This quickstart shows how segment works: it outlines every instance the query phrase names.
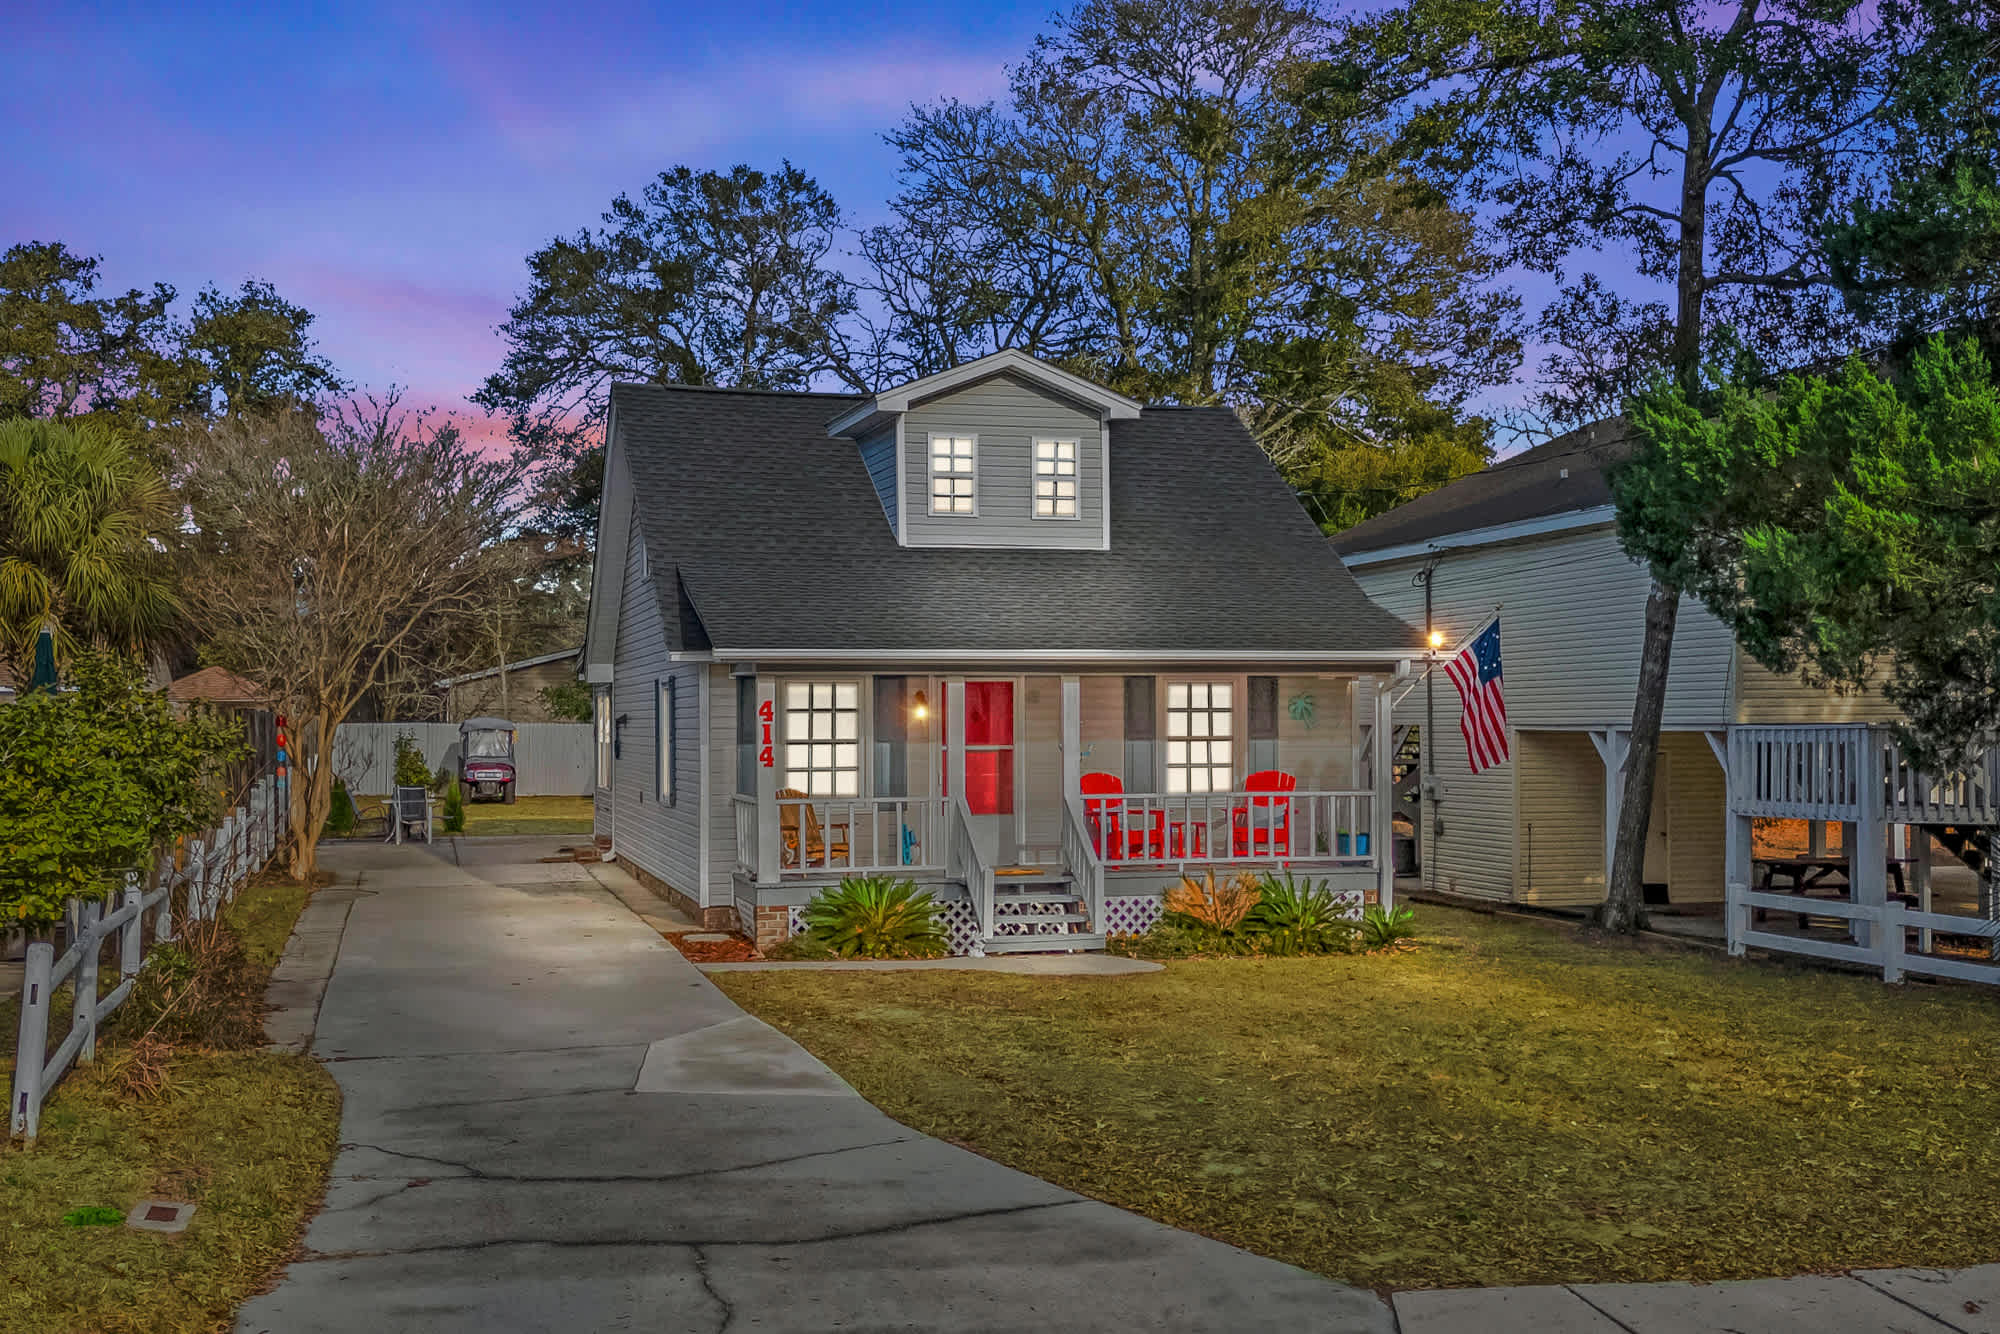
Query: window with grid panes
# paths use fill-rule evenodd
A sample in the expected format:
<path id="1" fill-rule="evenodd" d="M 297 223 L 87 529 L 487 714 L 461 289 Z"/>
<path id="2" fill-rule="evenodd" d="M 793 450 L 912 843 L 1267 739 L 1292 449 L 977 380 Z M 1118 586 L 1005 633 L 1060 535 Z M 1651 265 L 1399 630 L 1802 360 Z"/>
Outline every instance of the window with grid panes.
<path id="1" fill-rule="evenodd" d="M 1036 440 L 1034 446 L 1033 513 L 1036 518 L 1055 519 L 1072 519 L 1077 517 L 1077 442 L 1072 440 Z"/>
<path id="2" fill-rule="evenodd" d="M 977 511 L 976 468 L 976 440 L 969 436 L 933 436 L 930 441 L 931 477 L 931 514 L 974 515 Z"/>
<path id="3" fill-rule="evenodd" d="M 1171 794 L 1222 792 L 1231 791 L 1233 774 L 1233 714 L 1232 685 L 1227 682 L 1176 682 L 1168 684 L 1166 788 Z"/>
<path id="4" fill-rule="evenodd" d="M 812 797 L 856 797 L 860 791 L 859 684 L 854 682 L 789 682 L 785 688 L 784 724 L 786 769 L 785 786 L 800 790 Z"/>

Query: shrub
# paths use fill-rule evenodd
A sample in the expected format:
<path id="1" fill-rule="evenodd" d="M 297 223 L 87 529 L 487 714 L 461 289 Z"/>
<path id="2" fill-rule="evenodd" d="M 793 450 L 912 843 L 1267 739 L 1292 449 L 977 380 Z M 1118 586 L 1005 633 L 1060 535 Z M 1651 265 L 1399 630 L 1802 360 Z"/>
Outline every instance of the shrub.
<path id="1" fill-rule="evenodd" d="M 593 689 L 589 684 L 581 682 L 565 682 L 542 688 L 539 695 L 543 707 L 553 721 L 590 722 L 593 715 Z"/>
<path id="2" fill-rule="evenodd" d="M 342 778 L 335 777 L 331 802 L 325 827 L 325 834 L 335 837 L 345 837 L 352 833 L 357 819 L 354 803 Z"/>
<path id="3" fill-rule="evenodd" d="M 1245 942 L 1205 927 L 1162 917 L 1145 932 L 1113 935 L 1107 938 L 1106 953 L 1146 959 L 1180 959 L 1203 955 L 1243 953 Z"/>
<path id="4" fill-rule="evenodd" d="M 913 881 L 876 876 L 845 878 L 836 890 L 822 890 L 805 908 L 806 929 L 840 957 L 885 958 L 936 957 L 947 952 L 947 940 L 940 919 L 940 909 L 929 892 L 919 890 Z"/>
<path id="5" fill-rule="evenodd" d="M 763 953 L 767 959 L 782 961 L 824 961 L 838 957 L 826 941 L 809 931 L 786 938 Z"/>
<path id="6" fill-rule="evenodd" d="M 114 1030 L 173 1046 L 190 1045 L 242 1050 L 264 1044 L 261 1014 L 262 972 L 251 964 L 236 933 L 220 920 L 178 923 L 176 939 L 156 946 L 145 959 L 127 1003 L 117 1011 L 111 1023 Z"/>
<path id="7" fill-rule="evenodd" d="M 445 786 L 442 807 L 442 829 L 448 833 L 462 833 L 466 823 L 466 808 L 462 788 L 454 779 Z"/>
<path id="8" fill-rule="evenodd" d="M 414 734 L 405 732 L 398 735 L 395 744 L 394 784 L 399 787 L 430 787 L 432 780 L 432 772 L 425 759 L 422 748 Z"/>
<path id="9" fill-rule="evenodd" d="M 1405 905 L 1386 913 L 1379 904 L 1369 906 L 1364 912 L 1361 924 L 1361 938 L 1364 948 L 1370 951 L 1412 949 L 1417 931 L 1413 909 Z"/>
<path id="10" fill-rule="evenodd" d="M 1359 927 L 1345 916 L 1327 881 L 1315 882 L 1308 878 L 1296 880 L 1288 871 L 1279 877 L 1267 876 L 1260 884 L 1258 902 L 1246 920 L 1250 929 L 1259 936 L 1262 949 L 1272 954 L 1303 955 L 1343 952 L 1351 948 Z"/>
<path id="11" fill-rule="evenodd" d="M 1219 884 L 1212 869 L 1201 881 L 1186 875 L 1165 896 L 1164 908 L 1167 919 L 1221 933 L 1233 932 L 1258 903 L 1259 885 L 1255 875 L 1241 873 Z"/>

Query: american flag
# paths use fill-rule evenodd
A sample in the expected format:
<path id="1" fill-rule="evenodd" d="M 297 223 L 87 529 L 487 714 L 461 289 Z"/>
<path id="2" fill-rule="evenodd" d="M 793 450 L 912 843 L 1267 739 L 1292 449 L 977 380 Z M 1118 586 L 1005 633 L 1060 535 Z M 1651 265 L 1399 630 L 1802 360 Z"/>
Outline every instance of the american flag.
<path id="1" fill-rule="evenodd" d="M 1459 691 L 1462 703 L 1461 726 L 1473 774 L 1509 758 L 1506 712 L 1502 687 L 1502 665 L 1500 623 L 1498 617 L 1447 664 L 1445 670 Z"/>

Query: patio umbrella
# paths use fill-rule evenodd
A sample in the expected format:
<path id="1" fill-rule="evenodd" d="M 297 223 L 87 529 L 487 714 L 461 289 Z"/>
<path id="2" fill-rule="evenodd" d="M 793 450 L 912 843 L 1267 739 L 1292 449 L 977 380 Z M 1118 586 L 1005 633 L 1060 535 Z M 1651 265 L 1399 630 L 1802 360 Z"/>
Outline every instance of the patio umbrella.
<path id="1" fill-rule="evenodd" d="M 32 692 L 39 689 L 53 692 L 57 685 L 56 659 L 52 631 L 46 625 L 40 632 L 37 640 L 31 677 L 26 686 L 26 692 Z"/>

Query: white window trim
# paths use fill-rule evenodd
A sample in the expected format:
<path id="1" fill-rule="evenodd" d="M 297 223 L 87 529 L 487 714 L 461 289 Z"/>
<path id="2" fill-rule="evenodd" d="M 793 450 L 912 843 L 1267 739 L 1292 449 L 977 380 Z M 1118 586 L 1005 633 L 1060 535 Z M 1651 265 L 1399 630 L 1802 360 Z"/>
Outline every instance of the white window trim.
<path id="1" fill-rule="evenodd" d="M 940 431 L 927 434 L 924 458 L 926 471 L 924 492 L 927 499 L 927 512 L 930 517 L 954 519 L 978 518 L 980 514 L 981 490 L 979 479 L 980 443 L 977 432 Z M 953 510 L 939 510 L 933 490 L 935 479 L 933 442 L 940 439 L 969 441 L 971 453 L 972 508 L 969 514 Z M 954 473 L 944 476 L 958 476 Z"/>
<path id="2" fill-rule="evenodd" d="M 1239 775 L 1245 772 L 1242 740 L 1240 734 L 1243 728 L 1244 707 L 1242 678 L 1232 676 L 1213 677 L 1175 676 L 1161 680 L 1158 746 L 1159 779 L 1162 792 L 1174 796 L 1188 795 L 1205 796 L 1235 791 Z M 1176 767 L 1170 758 L 1172 742 L 1191 740 L 1186 736 L 1176 738 L 1171 735 L 1172 692 L 1175 685 L 1228 686 L 1230 691 L 1229 732 L 1226 738 L 1210 736 L 1200 739 L 1207 741 L 1226 739 L 1229 743 L 1229 783 L 1223 788 L 1212 788 L 1208 793 L 1176 792 L 1172 789 L 1171 776 Z M 1178 766 L 1183 772 L 1196 766 L 1184 763 Z M 1212 770 L 1220 766 L 1211 762 L 1200 767 Z M 1216 711 L 1211 704 L 1204 711 L 1212 714 Z"/>
<path id="3" fill-rule="evenodd" d="M 1082 441 L 1074 437 L 1038 436 L 1031 439 L 1029 509 L 1031 519 L 1046 522 L 1080 522 L 1082 515 Z M 1043 515 L 1037 512 L 1036 488 L 1042 478 L 1039 472 L 1039 450 L 1044 445 L 1065 445 L 1070 445 L 1073 470 L 1069 478 L 1074 488 L 1072 513 Z"/>
<path id="4" fill-rule="evenodd" d="M 812 801 L 862 801 L 871 789 L 871 678 L 839 675 L 784 676 L 777 683 L 773 698 L 778 717 L 777 775 L 779 787 L 803 790 Z M 856 792 L 851 796 L 810 793 L 810 763 L 805 784 L 793 783 L 788 748 L 791 744 L 813 744 L 810 737 L 796 742 L 790 733 L 792 711 L 786 694 L 791 685 L 822 685 L 852 685 L 857 689 L 856 730 L 857 761 L 855 766 Z M 843 744 L 836 739 L 832 744 Z"/>
<path id="5" fill-rule="evenodd" d="M 610 792 L 614 767 L 612 749 L 613 726 L 611 712 L 612 704 L 610 687 L 598 687 L 593 693 L 593 722 L 596 770 L 596 790 Z"/>
<path id="6" fill-rule="evenodd" d="M 655 796 L 663 805 L 672 806 L 676 804 L 675 766 L 677 760 L 675 730 L 677 702 L 675 680 L 669 677 L 656 681 L 655 701 Z"/>

